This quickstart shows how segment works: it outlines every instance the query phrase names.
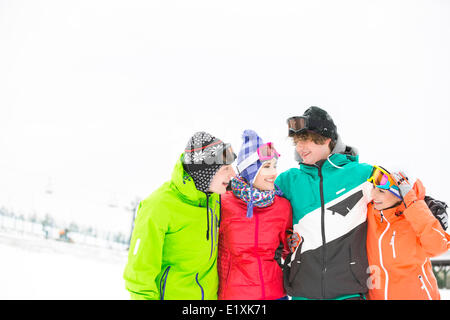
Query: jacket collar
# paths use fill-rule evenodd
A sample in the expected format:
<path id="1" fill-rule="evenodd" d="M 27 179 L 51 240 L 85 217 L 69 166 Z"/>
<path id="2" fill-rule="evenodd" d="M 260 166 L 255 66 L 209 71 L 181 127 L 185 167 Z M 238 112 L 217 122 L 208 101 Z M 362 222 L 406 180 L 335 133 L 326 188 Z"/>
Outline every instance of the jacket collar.
<path id="1" fill-rule="evenodd" d="M 321 168 L 323 170 L 327 170 L 333 168 L 337 169 L 341 168 L 347 164 L 353 162 L 358 162 L 360 156 L 356 155 L 352 155 L 346 154 L 336 153 L 330 155 L 327 159 L 323 159 L 319 161 L 314 165 L 310 165 L 302 163 L 300 165 L 300 170 L 304 171 L 310 174 L 317 173 L 317 168 Z"/>
<path id="2" fill-rule="evenodd" d="M 381 213 L 382 213 L 384 218 L 385 218 L 391 223 L 399 219 L 405 209 L 405 205 L 401 204 L 395 207 L 381 210 L 376 210 L 374 207 L 374 211 L 381 217 Z"/>
<path id="3" fill-rule="evenodd" d="M 182 161 L 183 157 L 183 153 L 176 163 L 174 168 L 172 174 L 171 182 L 173 186 L 178 192 L 183 201 L 187 202 L 191 204 L 203 207 L 207 206 L 206 205 L 206 201 L 207 197 L 205 192 L 199 191 L 196 187 L 194 182 L 191 176 L 184 170 Z"/>

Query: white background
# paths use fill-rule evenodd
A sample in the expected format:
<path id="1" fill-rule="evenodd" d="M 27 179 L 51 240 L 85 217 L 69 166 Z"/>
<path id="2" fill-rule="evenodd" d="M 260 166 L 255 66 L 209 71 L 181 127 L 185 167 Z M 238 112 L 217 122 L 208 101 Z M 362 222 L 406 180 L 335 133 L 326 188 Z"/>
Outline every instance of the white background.
<path id="1" fill-rule="evenodd" d="M 281 151 L 280 172 L 294 165 L 291 142 L 286 138 L 286 117 L 302 114 L 311 104 L 319 106 L 330 112 L 345 142 L 359 149 L 361 161 L 381 164 L 388 168 L 402 166 L 412 175 L 422 179 L 430 195 L 449 201 L 447 160 L 448 156 L 450 89 L 450 2 L 445 0 L 369 1 L 109 1 L 34 1 L 0 1 L 0 204 L 28 214 L 34 210 L 39 216 L 49 212 L 65 220 L 100 225 L 114 229 L 129 229 L 130 213 L 122 209 L 135 199 L 146 197 L 170 176 L 174 164 L 192 133 L 203 130 L 233 144 L 238 151 L 243 129 L 255 129 L 265 141 L 274 141 Z M 44 192 L 48 187 L 54 191 L 51 195 Z M 111 202 L 122 210 L 110 208 Z"/>
<path id="2" fill-rule="evenodd" d="M 282 155 L 279 164 L 279 172 L 294 166 L 292 145 L 287 137 L 286 117 L 302 114 L 311 104 L 322 107 L 332 116 L 344 141 L 360 150 L 360 160 L 389 168 L 404 168 L 408 174 L 422 179 L 430 196 L 450 201 L 448 164 L 450 89 L 450 2 L 445 0 L 399 0 L 229 1 L 43 0 L 0 0 L 0 205 L 26 215 L 50 213 L 63 222 L 75 222 L 129 233 L 131 213 L 125 209 L 136 198 L 144 198 L 170 177 L 173 167 L 192 133 L 205 130 L 231 144 L 238 152 L 243 129 L 255 129 L 265 141 L 273 141 Z"/>

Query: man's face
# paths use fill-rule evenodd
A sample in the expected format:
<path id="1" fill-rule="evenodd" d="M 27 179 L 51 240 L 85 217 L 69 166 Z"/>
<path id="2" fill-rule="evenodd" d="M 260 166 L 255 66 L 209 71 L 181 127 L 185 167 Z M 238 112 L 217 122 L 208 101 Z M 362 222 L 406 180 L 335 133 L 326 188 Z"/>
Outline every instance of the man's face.
<path id="1" fill-rule="evenodd" d="M 223 194 L 226 193 L 226 189 L 230 181 L 236 174 L 232 166 L 230 165 L 223 165 L 217 172 L 214 176 L 210 184 L 209 191 L 215 193 L 219 194 Z"/>
<path id="2" fill-rule="evenodd" d="M 328 145 L 332 139 L 328 138 L 323 145 L 317 144 L 313 141 L 309 139 L 307 140 L 297 140 L 296 145 L 296 150 L 302 159 L 305 164 L 313 165 L 320 160 L 325 159 L 330 155 L 330 150 Z"/>

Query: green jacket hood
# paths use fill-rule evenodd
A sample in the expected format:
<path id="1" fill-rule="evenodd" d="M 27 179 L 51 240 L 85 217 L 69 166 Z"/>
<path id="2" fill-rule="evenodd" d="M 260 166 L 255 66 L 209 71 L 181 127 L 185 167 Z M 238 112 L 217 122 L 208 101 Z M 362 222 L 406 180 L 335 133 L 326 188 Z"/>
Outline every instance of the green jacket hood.
<path id="1" fill-rule="evenodd" d="M 173 187 L 179 194 L 180 198 L 189 203 L 197 205 L 202 207 L 206 207 L 207 194 L 197 189 L 193 180 L 191 176 L 184 170 L 183 163 L 183 153 L 177 161 L 173 170 L 171 179 L 171 183 Z"/>
<path id="2" fill-rule="evenodd" d="M 178 194 L 178 196 L 182 201 L 192 205 L 200 207 L 205 208 L 206 222 L 207 226 L 206 239 L 209 240 L 210 231 L 209 218 L 210 205 L 211 199 L 216 201 L 219 199 L 220 204 L 220 198 L 218 194 L 214 193 L 206 193 L 197 189 L 193 180 L 191 176 L 184 170 L 183 163 L 183 154 L 182 154 L 176 164 L 172 174 L 171 184 Z"/>

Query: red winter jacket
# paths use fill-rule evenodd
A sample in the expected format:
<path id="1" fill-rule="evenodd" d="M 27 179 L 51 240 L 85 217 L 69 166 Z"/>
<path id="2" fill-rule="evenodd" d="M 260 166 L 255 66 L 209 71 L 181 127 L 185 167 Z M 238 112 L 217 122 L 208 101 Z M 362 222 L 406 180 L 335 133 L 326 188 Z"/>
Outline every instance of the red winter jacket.
<path id="1" fill-rule="evenodd" d="M 277 299 L 286 295 L 283 285 L 283 275 L 282 270 L 275 259 L 275 255 L 278 248 L 282 249 L 282 257 L 285 258 L 289 251 L 286 239 L 286 230 L 292 227 L 292 209 L 290 203 L 287 199 L 277 196 L 271 206 L 265 208 L 253 207 L 253 218 L 246 218 L 247 206 L 245 202 L 236 197 L 232 191 L 228 191 L 221 199 L 222 207 L 219 235 L 218 269 L 219 277 L 219 285 L 218 300 L 244 300 Z"/>

